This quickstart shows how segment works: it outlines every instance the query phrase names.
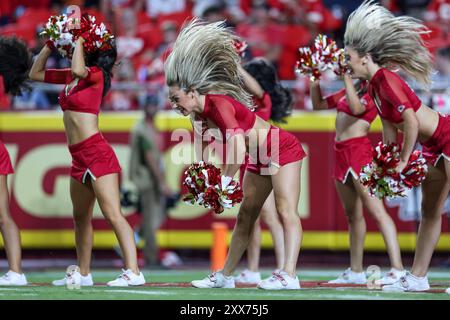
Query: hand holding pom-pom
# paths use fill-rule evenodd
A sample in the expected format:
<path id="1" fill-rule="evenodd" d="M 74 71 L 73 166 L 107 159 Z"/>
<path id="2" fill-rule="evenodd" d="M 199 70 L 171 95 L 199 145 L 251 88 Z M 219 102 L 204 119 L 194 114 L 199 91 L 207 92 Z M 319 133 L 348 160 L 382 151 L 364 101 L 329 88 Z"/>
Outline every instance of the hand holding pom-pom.
<path id="1" fill-rule="evenodd" d="M 243 193 L 238 182 L 229 177 L 221 175 L 221 170 L 213 165 L 203 162 L 193 164 L 185 171 L 186 177 L 183 183 L 187 188 L 189 193 L 183 197 L 183 202 L 190 204 L 199 204 L 209 209 L 213 209 L 216 213 L 220 213 L 227 209 L 231 208 L 242 201 L 243 197 Z"/>
<path id="2" fill-rule="evenodd" d="M 82 37 L 83 47 L 86 53 L 91 53 L 100 50 L 106 50 L 112 47 L 112 39 L 115 37 L 108 31 L 103 23 L 97 24 L 94 16 L 83 14 L 79 23 L 76 23 L 77 28 L 74 28 L 73 19 L 69 19 L 65 14 L 58 16 L 51 16 L 40 34 L 48 36 L 49 38 L 48 47 L 52 42 L 53 45 L 63 57 L 71 58 L 75 47 L 76 41 Z"/>
<path id="3" fill-rule="evenodd" d="M 397 168 L 400 161 L 400 147 L 396 144 L 392 143 L 388 145 L 379 142 L 373 151 L 373 161 L 362 168 L 360 176 L 360 181 L 368 190 L 371 195 L 381 199 L 388 197 L 390 198 L 399 196 L 403 197 L 406 196 L 406 191 L 421 184 L 425 178 L 428 168 L 425 160 L 420 151 L 414 150 L 411 155 L 406 166 L 399 174 Z"/>
<path id="4" fill-rule="evenodd" d="M 309 47 L 304 47 L 299 49 L 299 57 L 296 63 L 295 71 L 300 74 L 309 76 L 312 82 L 313 81 L 319 80 L 323 72 L 328 69 L 334 70 L 336 74 L 342 68 L 344 63 L 343 50 L 338 48 L 335 42 L 325 35 L 320 34 L 316 38 L 313 46 Z"/>
<path id="5" fill-rule="evenodd" d="M 56 49 L 53 41 L 51 40 L 47 40 L 45 44 L 51 51 L 52 49 L 52 51 Z"/>

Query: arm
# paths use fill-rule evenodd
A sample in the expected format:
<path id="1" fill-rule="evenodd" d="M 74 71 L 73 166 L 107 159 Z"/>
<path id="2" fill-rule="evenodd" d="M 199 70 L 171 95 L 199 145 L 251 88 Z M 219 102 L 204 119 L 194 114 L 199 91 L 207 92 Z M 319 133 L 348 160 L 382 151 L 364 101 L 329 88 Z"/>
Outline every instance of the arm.
<path id="1" fill-rule="evenodd" d="M 351 111 L 354 115 L 360 115 L 364 113 L 366 109 L 364 105 L 361 103 L 353 83 L 351 76 L 350 76 L 346 74 L 343 78 L 344 78 L 344 83 L 346 90 L 346 97 L 349 107 Z"/>
<path id="2" fill-rule="evenodd" d="M 210 141 L 205 141 L 205 135 L 202 133 L 204 132 L 203 121 L 199 120 L 196 120 L 192 117 L 190 118 L 194 133 L 194 145 L 195 157 L 196 161 L 201 161 L 208 162 L 209 160 L 209 153 L 207 149 L 208 146 Z"/>
<path id="3" fill-rule="evenodd" d="M 255 78 L 249 74 L 246 70 L 239 65 L 238 68 L 239 72 L 242 77 L 244 85 L 247 91 L 254 96 L 259 99 L 261 99 L 262 98 L 264 94 L 264 90 L 263 89 Z"/>
<path id="4" fill-rule="evenodd" d="M 402 113 L 402 117 L 404 121 L 403 136 L 403 141 L 402 150 L 400 156 L 400 162 L 398 168 L 398 172 L 401 172 L 408 162 L 410 156 L 413 150 L 417 140 L 419 128 L 419 122 L 415 113 L 413 109 L 407 109 Z"/>
<path id="5" fill-rule="evenodd" d="M 85 40 L 81 37 L 79 37 L 77 41 L 72 59 L 71 67 L 71 71 L 74 76 L 78 78 L 86 78 L 88 74 L 88 72 L 86 69 L 85 61 L 84 56 L 84 51 L 83 44 Z"/>
<path id="6" fill-rule="evenodd" d="M 382 79 L 381 87 L 379 93 L 381 98 L 386 100 L 389 102 L 393 113 L 400 114 L 403 121 L 403 141 L 402 150 L 400 156 L 400 162 L 397 167 L 397 171 L 401 172 L 406 165 L 408 161 L 417 139 L 419 128 L 419 123 L 410 99 L 409 99 L 407 90 L 405 90 L 404 82 L 401 78 L 394 74 L 385 73 Z"/>
<path id="7" fill-rule="evenodd" d="M 29 78 L 34 81 L 37 81 L 44 82 L 45 78 L 45 67 L 47 60 L 51 53 L 51 50 L 46 44 L 42 49 L 33 63 L 33 64 L 29 73 Z"/>
<path id="8" fill-rule="evenodd" d="M 233 178 L 236 173 L 244 162 L 245 160 L 246 149 L 244 136 L 241 132 L 231 137 L 228 141 L 226 145 L 226 160 L 225 165 L 223 171 L 223 175 L 227 177 Z"/>
<path id="9" fill-rule="evenodd" d="M 239 169 L 241 165 L 245 160 L 246 147 L 245 142 L 244 133 L 236 119 L 236 112 L 232 104 L 228 101 L 220 97 L 210 97 L 211 101 L 209 113 L 210 120 L 212 120 L 218 127 L 222 135 L 224 141 L 226 141 L 226 158 L 222 180 L 222 187 L 227 186 Z"/>
<path id="10" fill-rule="evenodd" d="M 310 82 L 310 94 L 313 107 L 314 110 L 321 110 L 328 109 L 328 105 L 327 100 L 323 98 L 320 85 L 320 81 L 316 80 L 318 81 L 314 81 Z"/>

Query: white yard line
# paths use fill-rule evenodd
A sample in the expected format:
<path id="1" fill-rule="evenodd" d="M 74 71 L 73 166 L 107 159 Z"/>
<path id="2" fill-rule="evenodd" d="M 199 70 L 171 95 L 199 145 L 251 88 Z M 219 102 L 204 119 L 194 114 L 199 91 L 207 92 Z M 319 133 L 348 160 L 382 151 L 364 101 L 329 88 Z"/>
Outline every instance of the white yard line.
<path id="1" fill-rule="evenodd" d="M 129 293 L 133 294 L 152 295 L 163 295 L 165 296 L 170 295 L 174 295 L 179 293 L 171 292 L 154 291 L 144 290 L 141 291 L 137 290 L 125 290 L 127 289 L 120 290 L 112 289 L 110 290 L 96 290 L 91 292 L 96 293 L 96 292 L 115 293 Z"/>

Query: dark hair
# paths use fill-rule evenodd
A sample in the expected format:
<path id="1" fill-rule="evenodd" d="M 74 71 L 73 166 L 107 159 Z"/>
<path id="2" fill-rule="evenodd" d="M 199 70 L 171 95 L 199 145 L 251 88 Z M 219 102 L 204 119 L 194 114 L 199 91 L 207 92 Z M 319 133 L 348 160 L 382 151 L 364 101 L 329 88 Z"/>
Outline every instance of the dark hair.
<path id="1" fill-rule="evenodd" d="M 104 50 L 100 50 L 93 53 L 86 54 L 86 66 L 90 67 L 91 66 L 97 66 L 103 71 L 104 81 L 103 96 L 105 96 L 111 86 L 111 79 L 113 75 L 112 70 L 115 64 L 117 57 L 117 48 L 114 41 L 110 49 Z"/>
<path id="2" fill-rule="evenodd" d="M 14 95 L 20 95 L 23 89 L 27 90 L 30 88 L 27 82 L 28 78 L 28 73 L 32 64 L 31 56 L 24 42 L 14 37 L 0 37 L 0 74 L 3 78 L 6 93 Z"/>
<path id="3" fill-rule="evenodd" d="M 263 59 L 254 59 L 244 65 L 244 69 L 252 76 L 255 78 L 265 92 L 269 94 L 272 104 L 271 116 L 270 119 L 276 122 L 286 123 L 285 117 L 291 115 L 292 111 L 292 104 L 293 100 L 291 92 L 280 84 L 277 77 L 277 72 L 274 66 L 269 62 Z"/>

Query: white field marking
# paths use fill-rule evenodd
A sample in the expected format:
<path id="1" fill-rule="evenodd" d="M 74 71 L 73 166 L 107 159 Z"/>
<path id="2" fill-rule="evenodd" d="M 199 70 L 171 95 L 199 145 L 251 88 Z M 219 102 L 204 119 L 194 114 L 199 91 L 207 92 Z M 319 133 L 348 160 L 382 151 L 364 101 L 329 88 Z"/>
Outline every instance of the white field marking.
<path id="1" fill-rule="evenodd" d="M 30 288 L 31 287 L 24 286 L 20 288 L 6 287 L 0 287 L 0 291 L 24 291 L 29 290 L 33 291 L 34 290 Z"/>
<path id="2" fill-rule="evenodd" d="M 115 289 L 107 290 L 103 289 L 85 290 L 81 289 L 79 290 L 66 290 L 69 292 L 79 292 L 83 291 L 85 293 L 95 293 L 99 292 L 112 293 L 130 293 L 134 294 L 153 295 L 173 295 L 178 293 L 172 292 L 164 292 L 153 290 L 154 291 L 144 290 L 140 291 L 136 290 L 131 290 L 121 289 L 119 290 Z M 23 292 L 30 288 L 0 288 L 0 291 L 7 291 L 22 292 L 22 295 L 38 295 L 35 293 Z M 0 293 L 0 295 L 5 295 L 2 293 Z"/>
<path id="3" fill-rule="evenodd" d="M 327 293 L 316 293 L 311 298 L 311 292 L 308 290 L 288 290 L 283 292 L 275 291 L 270 291 L 252 292 L 251 294 L 247 292 L 233 292 L 233 296 L 247 298 L 247 300 L 250 295 L 252 300 L 255 300 L 255 297 L 272 299 L 275 298 L 284 298 L 289 300 L 310 299 L 316 300 L 317 299 L 332 299 L 337 300 L 342 299 L 365 300 L 374 300 L 372 299 L 380 300 L 403 299 L 398 297 L 384 297 L 377 294 L 371 294 L 367 292 L 369 294 L 355 294 L 349 293 L 345 294 L 335 293 L 337 294 Z M 190 293 L 185 295 L 187 299 L 191 296 L 204 296 L 206 293 L 197 293 L 189 292 Z M 207 295 L 210 296 L 215 296 L 219 297 L 223 296 L 223 293 L 208 292 Z"/>
<path id="4" fill-rule="evenodd" d="M 140 291 L 136 290 L 124 290 L 126 289 L 120 290 L 113 289 L 111 290 L 94 290 L 91 292 L 95 293 L 99 292 L 112 293 L 130 293 L 134 294 L 153 295 L 174 295 L 179 293 L 171 292 L 152 291 L 144 290 Z"/>
<path id="5" fill-rule="evenodd" d="M 20 292 L 20 295 L 23 296 L 36 296 L 39 294 L 32 292 L 26 292 L 31 290 L 29 289 L 31 288 L 25 288 L 27 287 L 21 288 L 10 288 L 0 287 L 0 291 L 7 291 Z M 4 293 L 0 293 L 1 296 L 7 295 Z M 33 291 L 32 289 L 31 291 Z"/>

